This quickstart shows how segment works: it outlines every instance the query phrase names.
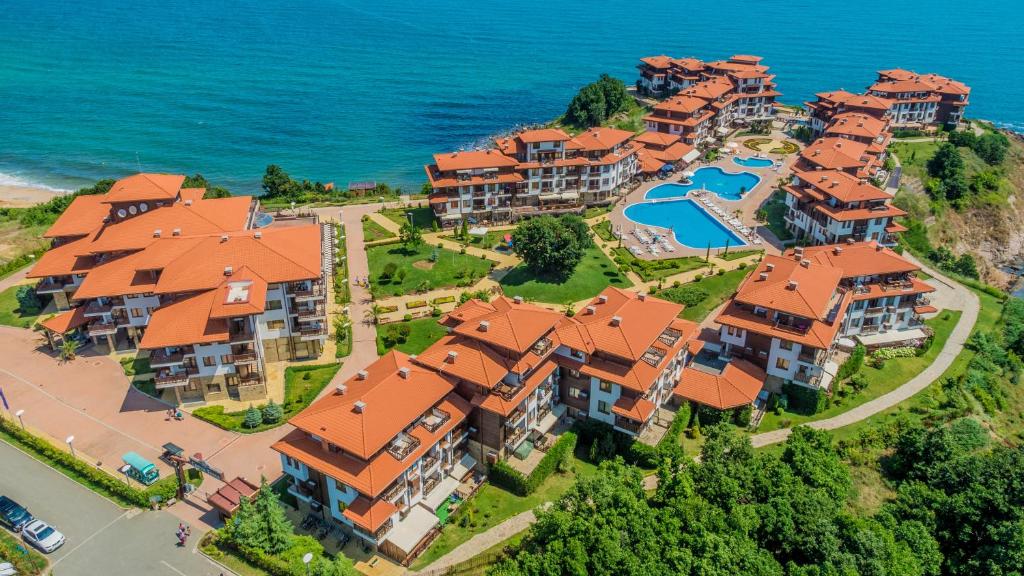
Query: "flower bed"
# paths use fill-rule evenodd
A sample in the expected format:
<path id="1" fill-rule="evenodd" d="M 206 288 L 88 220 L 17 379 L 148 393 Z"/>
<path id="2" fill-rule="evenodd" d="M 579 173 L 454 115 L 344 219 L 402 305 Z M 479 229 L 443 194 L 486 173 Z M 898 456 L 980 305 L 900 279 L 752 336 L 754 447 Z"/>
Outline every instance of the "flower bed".
<path id="1" fill-rule="evenodd" d="M 456 296 L 442 296 L 444 297 L 439 297 L 432 300 L 432 304 L 439 305 L 448 303 L 452 303 L 456 301 Z"/>
<path id="2" fill-rule="evenodd" d="M 415 301 L 411 301 L 406 303 L 406 309 L 413 309 L 425 307 L 429 304 L 424 300 L 417 300 Z"/>

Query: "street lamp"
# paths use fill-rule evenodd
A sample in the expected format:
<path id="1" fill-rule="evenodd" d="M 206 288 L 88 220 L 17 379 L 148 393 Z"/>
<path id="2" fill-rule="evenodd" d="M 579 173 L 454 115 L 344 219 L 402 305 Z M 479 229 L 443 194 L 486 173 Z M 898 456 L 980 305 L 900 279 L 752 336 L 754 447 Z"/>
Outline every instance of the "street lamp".
<path id="1" fill-rule="evenodd" d="M 313 557 L 313 553 L 308 552 L 301 558 L 305 566 L 307 576 L 309 576 L 310 572 L 309 565 Z"/>
<path id="2" fill-rule="evenodd" d="M 129 475 L 129 471 L 131 468 L 131 466 L 126 464 L 118 470 L 125 476 L 127 485 L 131 486 L 130 476 Z"/>
<path id="3" fill-rule="evenodd" d="M 73 435 L 69 435 L 66 439 L 66 443 L 67 443 L 70 449 L 71 453 L 73 457 L 77 457 L 74 449 L 73 442 L 75 438 Z"/>
<path id="4" fill-rule="evenodd" d="M 25 410 L 24 409 L 20 409 L 15 412 L 15 416 L 18 418 L 20 423 L 23 430 L 24 431 L 25 430 L 25 426 L 23 420 L 23 416 L 25 412 Z"/>
<path id="5" fill-rule="evenodd" d="M 413 212 L 409 211 L 407 211 L 406 214 L 407 217 L 411 227 L 413 224 Z"/>

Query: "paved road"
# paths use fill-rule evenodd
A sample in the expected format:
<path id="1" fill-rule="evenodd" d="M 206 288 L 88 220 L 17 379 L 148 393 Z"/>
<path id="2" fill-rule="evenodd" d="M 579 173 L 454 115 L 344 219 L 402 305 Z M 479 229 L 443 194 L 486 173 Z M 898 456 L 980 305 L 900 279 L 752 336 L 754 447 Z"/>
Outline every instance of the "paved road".
<path id="1" fill-rule="evenodd" d="M 36 516 L 55 525 L 67 538 L 67 544 L 49 556 L 55 573 L 61 576 L 113 576 L 145 574 L 149 576 L 216 576 L 226 572 L 195 551 L 196 537 L 191 539 L 187 548 L 177 548 L 175 535 L 179 520 L 167 512 L 147 512 L 123 509 L 5 443 L 0 442 L 0 493 L 7 495 L 24 505 Z"/>

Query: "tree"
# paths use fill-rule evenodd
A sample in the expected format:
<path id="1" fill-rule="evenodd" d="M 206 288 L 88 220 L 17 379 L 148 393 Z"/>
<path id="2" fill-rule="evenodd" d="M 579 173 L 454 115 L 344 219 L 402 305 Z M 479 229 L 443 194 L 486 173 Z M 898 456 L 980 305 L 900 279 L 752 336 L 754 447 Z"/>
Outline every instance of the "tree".
<path id="1" fill-rule="evenodd" d="M 239 506 L 225 527 L 226 536 L 234 543 L 239 546 L 262 550 L 266 550 L 268 546 L 267 536 L 263 529 L 263 524 L 260 519 L 258 511 L 248 497 L 242 496 L 240 500 Z"/>
<path id="2" fill-rule="evenodd" d="M 59 354 L 62 360 L 67 361 L 75 359 L 79 346 L 79 342 L 73 338 L 66 337 L 62 339 L 59 351 Z"/>
<path id="3" fill-rule="evenodd" d="M 262 410 L 262 419 L 264 423 L 271 424 L 279 422 L 283 417 L 283 410 L 281 406 L 270 399 L 267 404 Z"/>
<path id="4" fill-rule="evenodd" d="M 974 257 L 970 254 L 964 252 L 957 260 L 953 267 L 954 271 L 966 277 L 975 279 L 979 278 L 979 274 Z"/>
<path id="5" fill-rule="evenodd" d="M 466 220 L 462 220 L 460 226 L 458 233 L 458 238 L 464 240 L 468 240 L 468 224 Z"/>
<path id="6" fill-rule="evenodd" d="M 293 534 L 293 527 L 277 497 L 264 477 L 261 482 L 261 486 L 254 499 L 254 507 L 262 525 L 266 540 L 266 548 L 263 550 L 274 555 L 287 549 L 290 545 Z"/>
<path id="7" fill-rule="evenodd" d="M 927 163 L 927 170 L 930 175 L 938 180 L 940 185 L 938 190 L 947 199 L 956 201 L 966 195 L 968 187 L 965 175 L 965 168 L 963 159 L 958 149 L 952 144 L 947 142 L 941 145 Z"/>
<path id="8" fill-rule="evenodd" d="M 420 229 L 409 221 L 403 223 L 400 229 L 400 238 L 403 245 L 409 248 L 413 248 L 419 246 L 422 242 L 422 235 Z"/>
<path id="9" fill-rule="evenodd" d="M 570 275 L 582 258 L 589 245 L 581 243 L 579 231 L 573 223 L 567 225 L 564 219 L 546 215 L 525 220 L 513 232 L 513 250 L 530 267 L 543 274 L 557 275 L 564 277 Z"/>
<path id="10" fill-rule="evenodd" d="M 972 147 L 976 154 L 989 165 L 998 166 L 1004 162 L 1009 145 L 1009 141 L 1006 136 L 1000 133 L 986 133 L 975 140 Z"/>
<path id="11" fill-rule="evenodd" d="M 262 421 L 262 414 L 260 410 L 250 404 L 244 415 L 243 426 L 247 428 L 254 428 L 260 425 Z"/>
<path id="12" fill-rule="evenodd" d="M 28 285 L 23 285 L 18 288 L 16 292 L 16 298 L 18 303 L 19 309 L 23 315 L 36 313 L 41 309 L 42 304 L 34 288 Z"/>
<path id="13" fill-rule="evenodd" d="M 227 198 L 233 195 L 225 188 L 220 186 L 212 185 L 205 177 L 198 173 L 187 177 L 182 184 L 182 188 L 202 188 L 206 190 L 203 196 L 203 199 Z"/>
<path id="14" fill-rule="evenodd" d="M 266 197 L 271 198 L 287 198 L 293 195 L 295 191 L 295 183 L 287 173 L 278 165 L 271 164 L 267 166 L 265 173 L 262 180 L 262 188 Z"/>
<path id="15" fill-rule="evenodd" d="M 565 120 L 568 124 L 581 128 L 587 128 L 599 126 L 629 105 L 631 98 L 624 83 L 620 80 L 611 77 L 603 73 L 598 80 L 581 88 L 571 101 L 565 114 Z"/>

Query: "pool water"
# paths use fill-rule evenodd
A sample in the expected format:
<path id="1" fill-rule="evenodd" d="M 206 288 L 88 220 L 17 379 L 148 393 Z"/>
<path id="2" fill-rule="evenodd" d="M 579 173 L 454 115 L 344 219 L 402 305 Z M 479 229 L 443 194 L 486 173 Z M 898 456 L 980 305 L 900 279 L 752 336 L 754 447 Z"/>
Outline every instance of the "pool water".
<path id="1" fill-rule="evenodd" d="M 254 223 L 254 228 L 260 228 L 268 226 L 273 223 L 274 219 L 272 215 L 264 212 L 257 213 Z"/>
<path id="2" fill-rule="evenodd" d="M 640 225 L 672 229 L 676 241 L 685 246 L 696 249 L 713 248 L 721 248 L 727 246 L 738 246 L 746 244 L 739 236 L 693 201 L 688 199 L 679 199 L 659 202 L 643 202 L 630 205 L 624 211 L 624 215 L 630 220 Z"/>
<path id="3" fill-rule="evenodd" d="M 734 157 L 733 162 L 741 166 L 747 167 L 760 168 L 770 167 L 774 164 L 773 160 L 765 158 L 749 157 L 744 158 L 738 157 Z"/>
<path id="4" fill-rule="evenodd" d="M 750 172 L 729 173 L 718 167 L 703 167 L 695 171 L 693 176 L 688 184 L 674 183 L 661 184 L 650 189 L 645 195 L 645 199 L 661 199 L 685 196 L 689 191 L 704 189 L 714 192 L 722 199 L 732 201 L 740 200 L 744 194 L 749 193 L 760 181 L 760 177 Z"/>

